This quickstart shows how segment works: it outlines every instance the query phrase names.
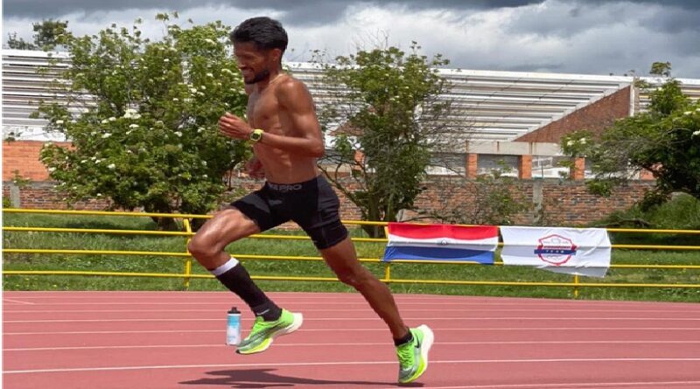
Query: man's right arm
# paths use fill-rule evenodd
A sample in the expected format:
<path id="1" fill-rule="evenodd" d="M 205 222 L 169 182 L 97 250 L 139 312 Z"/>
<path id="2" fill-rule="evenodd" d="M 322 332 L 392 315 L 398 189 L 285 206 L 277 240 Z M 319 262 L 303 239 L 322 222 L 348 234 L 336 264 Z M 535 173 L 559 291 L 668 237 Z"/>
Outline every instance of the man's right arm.
<path id="1" fill-rule="evenodd" d="M 280 84 L 276 90 L 276 96 L 281 109 L 285 111 L 291 121 L 289 135 L 282 135 L 265 132 L 259 143 L 268 146 L 287 151 L 293 154 L 319 158 L 325 154 L 325 147 L 320 127 L 314 107 L 312 97 L 302 82 L 291 79 Z"/>
<path id="2" fill-rule="evenodd" d="M 325 154 L 325 148 L 319 122 L 316 113 L 311 95 L 302 82 L 290 80 L 280 84 L 276 90 L 276 95 L 279 105 L 288 115 L 291 121 L 288 135 L 281 135 L 266 131 L 258 143 L 260 144 L 279 149 L 298 155 L 319 158 Z M 229 113 L 227 113 L 219 119 L 219 128 L 221 133 L 231 138 L 247 140 L 255 129 L 243 119 Z"/>

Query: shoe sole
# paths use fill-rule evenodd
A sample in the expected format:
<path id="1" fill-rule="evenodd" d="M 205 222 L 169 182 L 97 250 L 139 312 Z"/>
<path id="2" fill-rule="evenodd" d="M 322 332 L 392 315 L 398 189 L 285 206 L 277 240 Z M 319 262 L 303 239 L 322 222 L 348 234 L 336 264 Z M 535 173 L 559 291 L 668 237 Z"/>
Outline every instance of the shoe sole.
<path id="1" fill-rule="evenodd" d="M 288 326 L 278 331 L 271 335 L 269 341 L 261 348 L 256 349 L 252 351 L 246 352 L 240 352 L 240 350 L 236 350 L 237 353 L 243 355 L 247 355 L 259 353 L 264 351 L 268 349 L 272 344 L 275 338 L 292 333 L 299 329 L 303 323 L 303 315 L 300 313 L 292 313 L 294 319 L 292 323 Z"/>
<path id="2" fill-rule="evenodd" d="M 421 346 L 421 357 L 424 362 L 424 367 L 422 371 L 417 375 L 409 380 L 399 382 L 400 385 L 407 384 L 414 382 L 423 375 L 428 368 L 429 363 L 428 356 L 430 350 L 434 342 L 434 334 L 432 330 L 426 325 L 422 325 L 416 328 L 420 330 L 424 333 L 423 340 Z"/>
<path id="3" fill-rule="evenodd" d="M 272 335 L 271 339 L 277 338 L 276 337 L 289 334 L 299 329 L 303 323 L 303 315 L 300 313 L 291 313 L 294 317 L 293 323 Z"/>
<path id="4" fill-rule="evenodd" d="M 427 325 L 422 325 L 418 327 L 422 332 L 423 330 L 424 336 L 421 351 L 421 356 L 425 362 L 425 367 L 422 374 L 427 370 L 428 366 L 428 354 L 434 342 L 434 333 Z"/>

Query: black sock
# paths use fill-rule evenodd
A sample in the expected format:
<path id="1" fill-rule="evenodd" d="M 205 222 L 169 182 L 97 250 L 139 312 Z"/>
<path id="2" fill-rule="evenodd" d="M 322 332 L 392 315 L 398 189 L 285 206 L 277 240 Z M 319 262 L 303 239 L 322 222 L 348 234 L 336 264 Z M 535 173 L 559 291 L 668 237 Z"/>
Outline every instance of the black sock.
<path id="1" fill-rule="evenodd" d="M 413 336 L 411 331 L 409 330 L 407 334 L 402 338 L 398 339 L 394 339 L 395 346 L 399 346 L 413 341 Z"/>
<path id="2" fill-rule="evenodd" d="M 281 309 L 264 294 L 253 281 L 245 268 L 239 263 L 222 274 L 215 276 L 219 281 L 230 290 L 244 300 L 245 302 L 257 316 L 262 316 L 265 321 L 276 320 L 281 316 Z"/>
<path id="3" fill-rule="evenodd" d="M 280 318 L 282 311 L 282 309 L 278 307 L 275 303 L 268 299 L 269 300 L 265 303 L 259 306 L 251 307 L 256 316 L 260 316 L 266 321 L 274 321 Z"/>

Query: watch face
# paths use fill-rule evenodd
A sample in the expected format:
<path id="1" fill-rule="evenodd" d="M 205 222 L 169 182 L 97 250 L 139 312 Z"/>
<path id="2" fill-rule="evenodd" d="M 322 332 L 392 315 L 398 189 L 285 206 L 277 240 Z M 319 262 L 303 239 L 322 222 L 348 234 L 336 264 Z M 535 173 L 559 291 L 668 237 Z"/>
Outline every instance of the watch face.
<path id="1" fill-rule="evenodd" d="M 253 141 L 257 142 L 258 141 L 262 138 L 262 131 L 258 130 L 254 130 L 250 135 L 250 139 Z"/>

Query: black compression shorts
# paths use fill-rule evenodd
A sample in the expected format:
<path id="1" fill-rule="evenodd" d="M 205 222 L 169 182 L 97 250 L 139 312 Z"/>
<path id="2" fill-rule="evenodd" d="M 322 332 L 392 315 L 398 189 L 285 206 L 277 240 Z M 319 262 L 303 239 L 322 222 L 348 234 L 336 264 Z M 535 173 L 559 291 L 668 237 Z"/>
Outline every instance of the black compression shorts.
<path id="1" fill-rule="evenodd" d="M 322 175 L 311 180 L 295 184 L 276 184 L 268 182 L 260 189 L 232 203 L 232 205 L 257 224 L 261 231 L 265 231 L 291 220 L 298 224 L 311 238 L 318 249 L 324 249 L 332 247 L 344 240 L 348 235 L 348 231 L 340 221 L 339 210 L 339 199 L 326 179 Z"/>

